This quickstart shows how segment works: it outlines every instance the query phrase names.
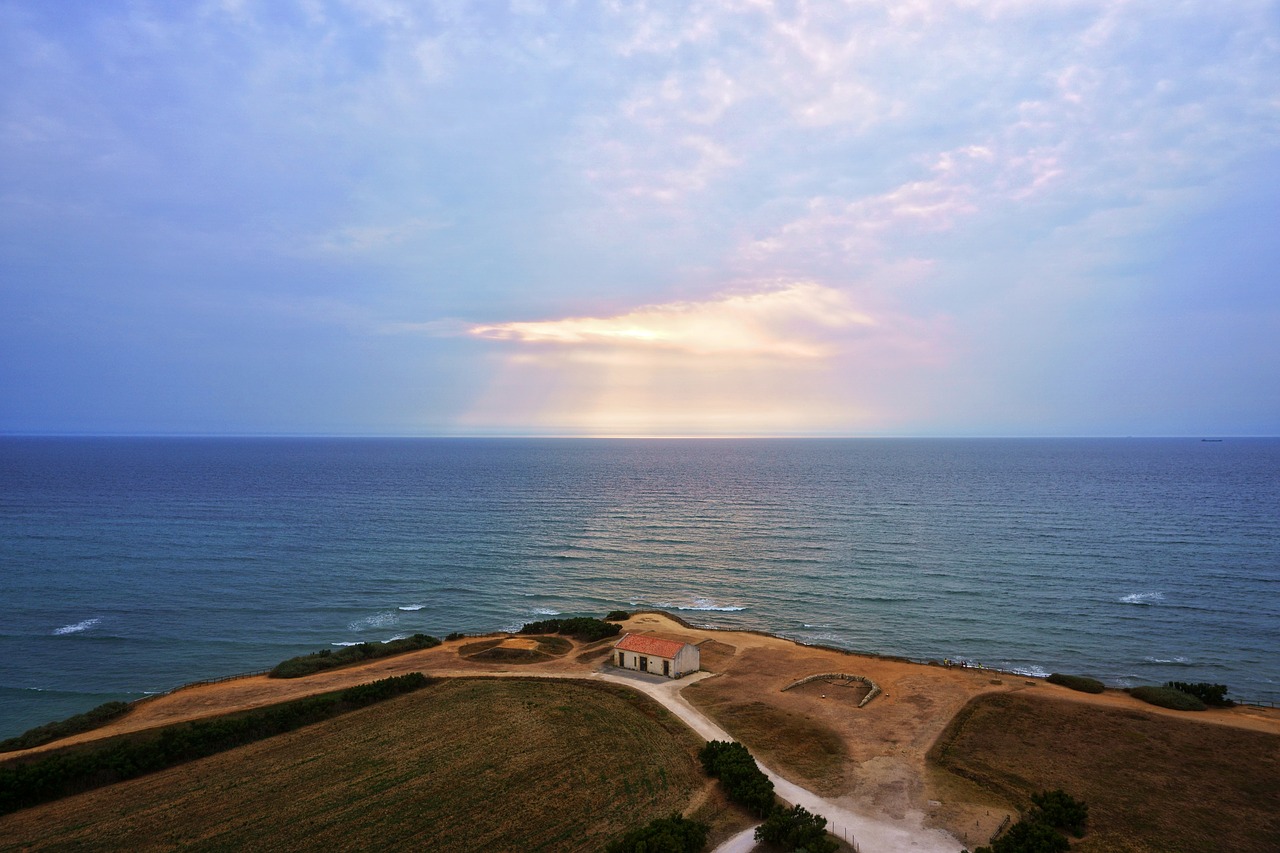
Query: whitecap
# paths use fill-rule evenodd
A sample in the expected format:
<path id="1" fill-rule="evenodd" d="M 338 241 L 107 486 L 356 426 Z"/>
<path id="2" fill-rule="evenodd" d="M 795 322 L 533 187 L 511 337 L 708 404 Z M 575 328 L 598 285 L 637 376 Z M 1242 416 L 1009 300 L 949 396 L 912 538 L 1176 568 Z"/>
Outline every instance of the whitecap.
<path id="1" fill-rule="evenodd" d="M 331 642 L 330 645 L 340 647 L 349 647 L 363 644 L 361 642 L 351 641 L 345 641 L 343 642 Z"/>
<path id="2" fill-rule="evenodd" d="M 1163 593 L 1159 592 L 1139 592 L 1123 596 L 1119 599 L 1122 603 L 1138 605 L 1148 605 L 1163 601 L 1165 597 Z"/>
<path id="3" fill-rule="evenodd" d="M 1189 665 L 1191 662 L 1187 657 L 1179 656 L 1168 658 L 1159 658 L 1152 656 L 1144 657 L 1144 660 L 1149 663 L 1163 665 Z"/>
<path id="4" fill-rule="evenodd" d="M 659 606 L 671 607 L 677 610 L 686 611 L 701 611 L 732 612 L 743 611 L 747 607 L 732 605 L 722 605 L 707 597 L 693 597 L 691 604 L 674 604 L 670 603 Z"/>
<path id="5" fill-rule="evenodd" d="M 1025 666 L 1015 666 L 1008 669 L 1010 673 L 1026 677 L 1041 678 L 1047 678 L 1051 673 L 1047 670 L 1037 665 L 1029 665 Z"/>
<path id="6" fill-rule="evenodd" d="M 533 615 L 552 616 L 561 615 L 561 611 L 552 608 L 542 607 L 535 608 L 531 611 Z"/>
<path id="7" fill-rule="evenodd" d="M 398 634 L 391 637 L 386 640 L 382 641 L 383 644 L 394 642 L 398 640 L 408 639 L 410 635 L 406 634 Z"/>
<path id="8" fill-rule="evenodd" d="M 365 630 L 377 628 L 387 628 L 395 625 L 398 619 L 397 614 L 393 611 L 373 615 L 362 619 L 351 622 L 348 627 L 352 632 L 361 632 Z"/>
<path id="9" fill-rule="evenodd" d="M 422 604 L 414 604 L 412 605 L 407 605 L 399 606 L 397 609 L 401 611 L 418 611 L 424 609 L 426 605 Z"/>
<path id="10" fill-rule="evenodd" d="M 54 635 L 64 635 L 82 632 L 93 628 L 101 623 L 101 618 L 90 618 L 77 623 L 71 624 L 56 629 L 51 633 Z"/>

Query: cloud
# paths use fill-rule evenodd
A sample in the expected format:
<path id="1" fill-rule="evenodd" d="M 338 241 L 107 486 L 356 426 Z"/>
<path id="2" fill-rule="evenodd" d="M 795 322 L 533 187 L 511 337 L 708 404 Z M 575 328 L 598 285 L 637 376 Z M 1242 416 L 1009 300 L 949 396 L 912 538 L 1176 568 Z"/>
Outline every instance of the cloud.
<path id="1" fill-rule="evenodd" d="M 612 317 L 571 317 L 557 320 L 514 322 L 473 326 L 469 332 L 476 337 L 524 344 L 603 348 L 652 348 L 678 351 L 695 355 L 749 355 L 809 359 L 831 354 L 834 335 L 877 324 L 873 318 L 854 308 L 841 292 L 812 283 L 798 283 L 754 293 L 729 295 L 702 302 L 680 302 L 648 306 Z"/>

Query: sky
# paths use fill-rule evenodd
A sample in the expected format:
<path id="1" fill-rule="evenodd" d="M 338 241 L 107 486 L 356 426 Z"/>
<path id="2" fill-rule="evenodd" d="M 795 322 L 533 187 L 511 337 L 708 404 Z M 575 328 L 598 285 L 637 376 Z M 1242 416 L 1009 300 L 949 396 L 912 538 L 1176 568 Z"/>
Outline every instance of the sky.
<path id="1" fill-rule="evenodd" d="M 858 2 L 575 2 L 427 0 L 0 1 L 0 434 L 167 434 L 803 436 L 1280 435 L 1280 3 L 1224 0 L 862 0 Z"/>

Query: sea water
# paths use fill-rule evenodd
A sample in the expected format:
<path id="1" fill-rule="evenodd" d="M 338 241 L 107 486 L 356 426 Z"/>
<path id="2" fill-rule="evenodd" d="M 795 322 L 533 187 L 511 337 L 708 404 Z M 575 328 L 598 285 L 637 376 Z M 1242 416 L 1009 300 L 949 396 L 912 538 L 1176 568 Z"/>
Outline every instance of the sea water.
<path id="1" fill-rule="evenodd" d="M 113 699 L 133 699 L 192 681 L 264 668 L 293 655 L 328 647 L 426 633 L 489 632 L 556 615 L 661 607 L 697 625 L 764 630 L 805 642 L 922 660 L 951 658 L 1032 675 L 1078 672 L 1121 686 L 1174 680 L 1223 682 L 1241 699 L 1280 702 L 1280 439 L 889 440 L 649 440 L 46 438 L 0 438 L 0 738 Z"/>

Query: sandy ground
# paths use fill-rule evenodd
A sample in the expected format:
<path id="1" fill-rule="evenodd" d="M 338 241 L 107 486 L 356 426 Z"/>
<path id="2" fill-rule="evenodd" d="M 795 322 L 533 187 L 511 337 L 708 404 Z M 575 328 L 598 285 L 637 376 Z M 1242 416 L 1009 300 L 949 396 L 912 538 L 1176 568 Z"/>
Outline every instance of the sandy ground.
<path id="1" fill-rule="evenodd" d="M 1185 716 L 1142 703 L 1117 690 L 1098 695 L 1082 694 L 1038 680 L 988 671 L 934 666 L 805 646 L 763 634 L 692 628 L 664 614 L 641 613 L 624 622 L 624 631 L 648 632 L 700 644 L 704 675 L 660 684 L 652 691 L 693 713 L 680 715 L 706 739 L 727 739 L 727 735 L 679 693 L 700 678 L 719 692 L 798 713 L 837 732 L 848 747 L 848 757 L 839 777 L 822 780 L 786 780 L 774 774 L 780 797 L 804 804 L 804 796 L 823 797 L 813 810 L 827 815 L 837 834 L 853 832 L 862 850 L 953 850 L 985 843 L 1008 812 L 938 787 L 926 767 L 926 753 L 957 711 L 972 698 L 983 693 L 1027 690 L 1079 702 Z M 6 755 L 8 759 L 72 743 L 270 704 L 412 671 L 441 676 L 495 674 L 582 676 L 600 673 L 636 686 L 635 679 L 610 665 L 607 652 L 612 640 L 581 646 L 554 660 L 522 665 L 475 661 L 461 656 L 457 650 L 475 637 L 434 648 L 300 679 L 274 679 L 258 676 L 184 688 L 138 704 L 128 715 L 103 728 L 35 749 Z M 1280 733 L 1280 710 L 1249 707 L 1196 713 L 1195 720 Z M 822 683 L 783 692 L 783 688 L 808 675 L 839 672 L 873 679 L 884 692 L 860 709 L 855 700 L 866 690 Z M 805 783 L 817 793 L 806 792 L 792 782 Z"/>

